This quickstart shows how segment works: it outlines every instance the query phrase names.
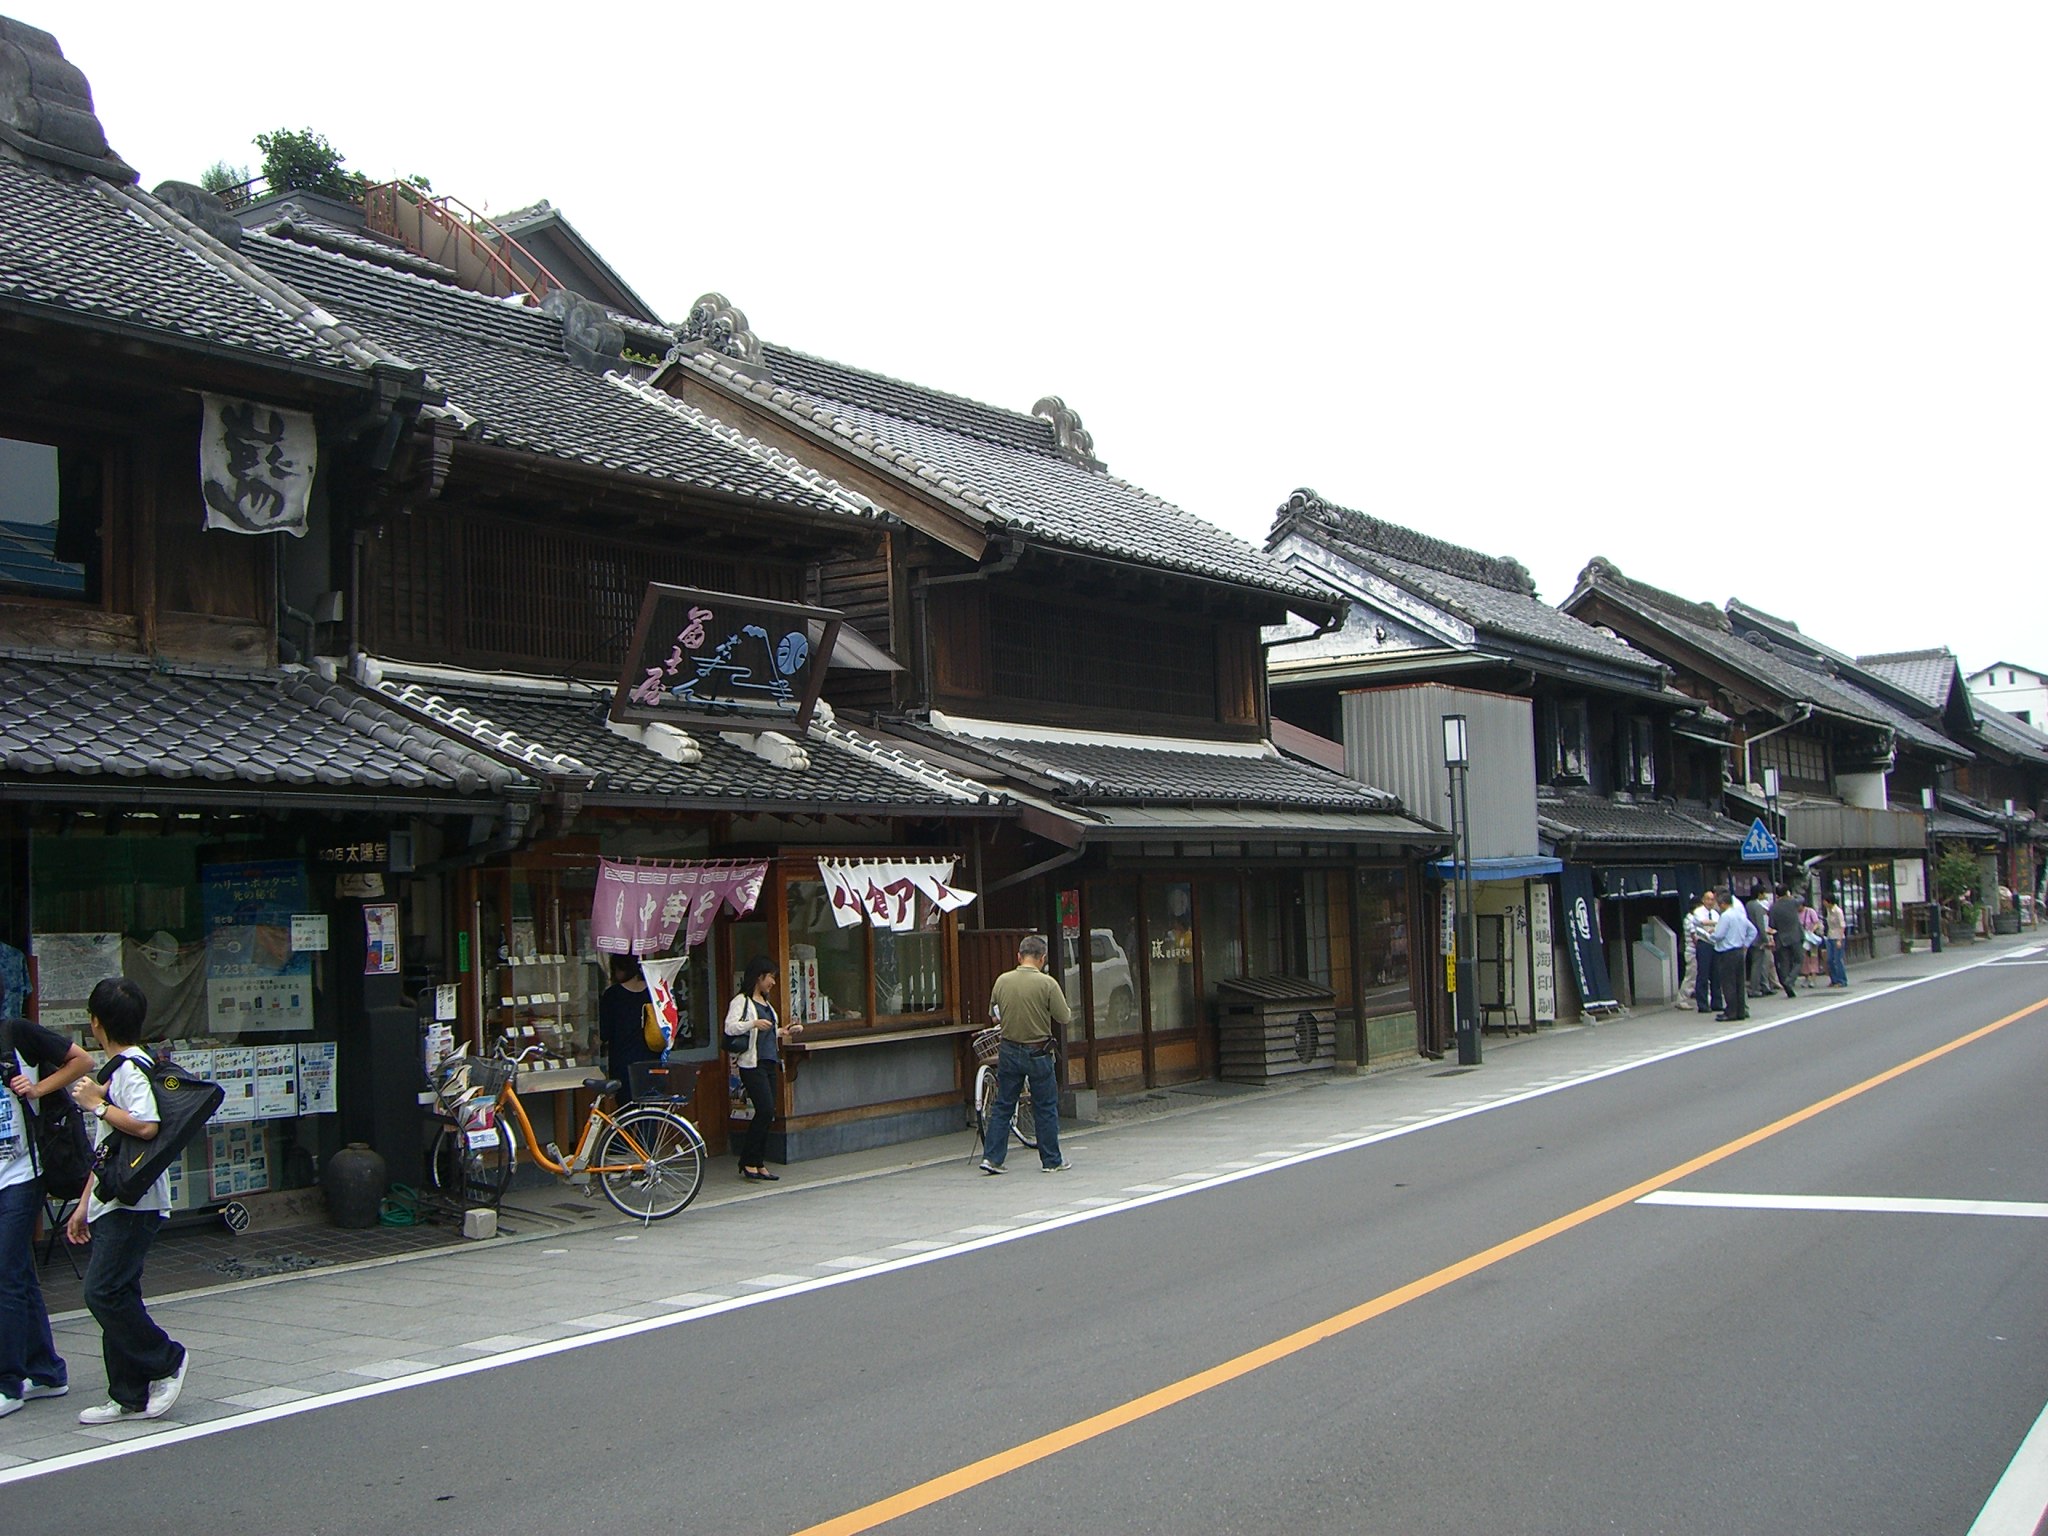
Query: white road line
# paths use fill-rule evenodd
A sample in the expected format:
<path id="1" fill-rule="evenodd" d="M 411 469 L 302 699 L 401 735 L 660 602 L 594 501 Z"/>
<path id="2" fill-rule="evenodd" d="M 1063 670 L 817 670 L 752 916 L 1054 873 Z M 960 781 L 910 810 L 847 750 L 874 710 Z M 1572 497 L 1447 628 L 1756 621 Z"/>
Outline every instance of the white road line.
<path id="1" fill-rule="evenodd" d="M 1972 1215 L 2048 1219 L 2048 1203 L 1925 1198 L 1723 1193 L 1663 1190 L 1640 1197 L 1637 1204 L 1724 1209 L 1901 1214 Z"/>
<path id="2" fill-rule="evenodd" d="M 1967 1536 L 2036 1536 L 2048 1514 L 2048 1408 L 2043 1409 L 1969 1531 Z"/>
<path id="3" fill-rule="evenodd" d="M 1000 1246 L 1390 1141 L 1632 1072 L 1926 984 L 1961 976 L 1993 962 L 1988 958 L 1947 971 L 1857 993 L 1795 1015 L 1753 1023 L 1749 1028 L 1710 1036 L 1654 1054 L 1609 1065 L 1560 1082 L 1527 1088 L 1473 1108 L 1463 1108 L 1330 1142 L 1323 1150 L 1288 1155 L 1254 1169 L 1215 1175 L 1150 1194 L 1118 1199 L 1087 1197 L 1073 1203 L 1092 1208 L 1004 1233 L 953 1244 L 916 1239 L 892 1245 L 886 1251 L 904 1255 L 872 1267 L 812 1278 L 774 1290 L 712 1300 L 665 1315 L 564 1338 L 508 1348 L 503 1353 L 433 1368 L 413 1375 L 322 1394 L 9 1467 L 0 1467 L 1 1487 L 147 1451 L 158 1450 L 308 1413 L 591 1347 Z M 568 1254 L 566 1249 L 545 1249 L 544 1255 Z"/>

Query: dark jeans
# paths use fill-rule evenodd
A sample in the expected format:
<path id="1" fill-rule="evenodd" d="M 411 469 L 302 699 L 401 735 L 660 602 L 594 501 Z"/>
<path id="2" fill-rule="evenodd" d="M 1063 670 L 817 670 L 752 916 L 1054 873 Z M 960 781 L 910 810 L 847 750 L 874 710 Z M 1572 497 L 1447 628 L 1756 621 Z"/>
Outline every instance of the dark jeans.
<path id="1" fill-rule="evenodd" d="M 1831 986 L 1847 986 L 1844 958 L 1844 944 L 1841 939 L 1826 939 L 1826 956 Z"/>
<path id="2" fill-rule="evenodd" d="M 42 1207 L 39 1183 L 33 1178 L 0 1189 L 0 1394 L 19 1399 L 26 1379 L 51 1386 L 67 1383 L 66 1363 L 56 1352 L 39 1282 L 33 1244 L 33 1227 Z"/>
<path id="3" fill-rule="evenodd" d="M 1694 998 L 1697 1011 L 1721 1011 L 1723 1003 L 1720 981 L 1714 962 L 1714 953 L 1711 943 L 1704 941 L 1694 941 Z"/>
<path id="4" fill-rule="evenodd" d="M 123 1407 L 139 1412 L 146 1406 L 149 1383 L 175 1374 L 185 1354 L 183 1346 L 170 1339 L 148 1314 L 143 1301 L 141 1280 L 148 1249 L 164 1219 L 160 1212 L 110 1209 L 90 1224 L 91 1241 L 83 1296 L 103 1335 L 103 1355 L 111 1399 Z"/>
<path id="5" fill-rule="evenodd" d="M 1001 1045 L 997 1067 L 997 1092 L 989 1123 L 985 1131 L 984 1158 L 999 1167 L 1005 1160 L 1017 1106 L 1025 1081 L 1029 1081 L 1041 1166 L 1054 1169 L 1063 1162 L 1058 1143 L 1058 1087 L 1055 1052 L 1049 1049 L 1041 1051 L 1005 1040 Z"/>
<path id="6" fill-rule="evenodd" d="M 1747 951 L 1739 948 L 1715 951 L 1715 973 L 1724 999 L 1721 1011 L 1732 1019 L 1746 1019 L 1748 1015 L 1746 984 Z"/>
<path id="7" fill-rule="evenodd" d="M 743 1168 L 758 1168 L 764 1166 L 771 1132 L 777 1122 L 779 1061 L 766 1061 L 752 1068 L 737 1069 L 754 1112 L 738 1148 L 738 1161 Z"/>
<path id="8" fill-rule="evenodd" d="M 1788 942 L 1781 941 L 1775 942 L 1775 960 L 1778 980 L 1788 997 L 1796 997 L 1796 987 L 1803 958 L 1804 944 L 1803 935 Z"/>

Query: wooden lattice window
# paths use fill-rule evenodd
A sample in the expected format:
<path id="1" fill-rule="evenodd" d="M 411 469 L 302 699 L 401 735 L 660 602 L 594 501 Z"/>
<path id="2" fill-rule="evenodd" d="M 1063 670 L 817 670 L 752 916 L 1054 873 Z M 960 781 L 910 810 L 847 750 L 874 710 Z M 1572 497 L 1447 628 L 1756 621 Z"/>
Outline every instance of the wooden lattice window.
<path id="1" fill-rule="evenodd" d="M 614 671 L 628 643 L 647 582 L 735 592 L 778 601 L 802 601 L 802 569 L 693 553 L 686 534 L 662 544 L 512 523 L 417 513 L 390 526 L 372 546 L 365 610 L 371 648 L 402 658 L 592 674 Z"/>
<path id="2" fill-rule="evenodd" d="M 1209 721 L 1217 720 L 1217 648 L 1211 627 L 1175 623 L 1148 612 L 1140 615 L 1051 602 L 1031 594 L 989 592 L 988 619 L 993 692 L 1000 697 L 1038 703 L 1141 712 Z"/>

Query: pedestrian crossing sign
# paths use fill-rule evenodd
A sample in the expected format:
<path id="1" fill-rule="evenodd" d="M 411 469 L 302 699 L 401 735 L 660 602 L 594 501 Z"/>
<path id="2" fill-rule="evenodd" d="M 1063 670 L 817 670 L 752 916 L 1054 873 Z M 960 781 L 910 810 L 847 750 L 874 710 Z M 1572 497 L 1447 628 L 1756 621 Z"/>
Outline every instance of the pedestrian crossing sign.
<path id="1" fill-rule="evenodd" d="M 1770 862 L 1778 859 L 1780 851 L 1778 841 L 1765 825 L 1761 818 L 1755 818 L 1741 846 L 1740 857 L 1744 862 Z"/>

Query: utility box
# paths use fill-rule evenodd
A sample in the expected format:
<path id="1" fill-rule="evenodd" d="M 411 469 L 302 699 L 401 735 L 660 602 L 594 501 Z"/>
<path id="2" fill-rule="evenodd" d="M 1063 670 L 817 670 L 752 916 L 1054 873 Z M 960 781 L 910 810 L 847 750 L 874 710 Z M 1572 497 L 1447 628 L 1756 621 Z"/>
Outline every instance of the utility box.
<path id="1" fill-rule="evenodd" d="M 1218 1076 L 1229 1081 L 1264 1082 L 1304 1072 L 1334 1069 L 1337 1060 L 1335 994 L 1326 987 L 1303 978 L 1277 976 L 1228 980 L 1218 984 Z"/>

